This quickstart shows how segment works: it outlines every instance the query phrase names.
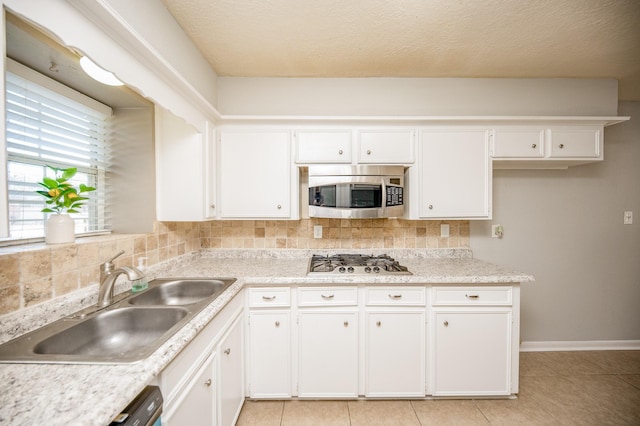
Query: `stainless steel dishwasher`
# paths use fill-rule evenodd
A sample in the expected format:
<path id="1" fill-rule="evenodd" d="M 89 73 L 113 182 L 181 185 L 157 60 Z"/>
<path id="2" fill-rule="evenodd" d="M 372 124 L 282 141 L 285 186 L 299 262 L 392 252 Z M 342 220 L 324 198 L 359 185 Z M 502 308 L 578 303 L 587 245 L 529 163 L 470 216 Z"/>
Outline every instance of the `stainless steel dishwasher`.
<path id="1" fill-rule="evenodd" d="M 110 424 L 110 426 L 161 426 L 161 417 L 163 401 L 162 395 L 159 387 L 155 386 L 147 386 Z"/>

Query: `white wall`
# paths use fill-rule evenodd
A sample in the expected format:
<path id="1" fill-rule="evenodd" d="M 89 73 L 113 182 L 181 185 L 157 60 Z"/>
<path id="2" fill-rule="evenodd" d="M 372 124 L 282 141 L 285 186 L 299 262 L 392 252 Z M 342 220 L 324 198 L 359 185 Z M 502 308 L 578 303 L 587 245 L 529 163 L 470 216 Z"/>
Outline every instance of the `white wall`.
<path id="1" fill-rule="evenodd" d="M 498 170 L 494 172 L 493 200 L 494 218 L 491 222 L 471 222 L 471 247 L 476 258 L 501 264 L 535 275 L 536 282 L 522 285 L 522 341 L 530 342 L 597 341 L 640 340 L 640 102 L 620 102 L 619 114 L 631 116 L 631 121 L 605 128 L 605 158 L 603 162 L 557 171 L 514 171 Z M 504 226 L 504 238 L 495 240 L 489 237 L 491 223 Z M 623 225 L 624 210 L 632 210 L 635 216 L 633 225 Z"/>
<path id="2" fill-rule="evenodd" d="M 431 115 L 441 116 L 454 115 L 582 115 L 616 115 L 617 105 L 617 81 L 612 79 L 546 79 L 430 78 L 254 78 L 220 77 L 218 81 L 218 109 L 222 114 L 308 115 L 327 115 L 332 116 L 365 115 L 381 116 L 404 115 L 410 116 Z"/>
<path id="3" fill-rule="evenodd" d="M 112 165 L 109 169 L 107 194 L 110 216 L 110 222 L 114 231 L 120 233 L 148 233 L 153 231 L 153 224 L 156 218 L 156 205 L 154 135 L 154 108 L 150 104 L 148 108 L 131 108 L 115 110 L 112 120 L 111 149 Z"/>

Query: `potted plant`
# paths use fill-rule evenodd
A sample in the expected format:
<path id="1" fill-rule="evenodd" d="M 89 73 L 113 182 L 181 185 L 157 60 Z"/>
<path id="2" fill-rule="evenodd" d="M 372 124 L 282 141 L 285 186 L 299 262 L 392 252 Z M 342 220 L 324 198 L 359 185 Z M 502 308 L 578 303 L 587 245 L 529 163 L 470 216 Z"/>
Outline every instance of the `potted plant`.
<path id="1" fill-rule="evenodd" d="M 88 198 L 81 194 L 94 191 L 96 188 L 80 184 L 77 188 L 68 181 L 77 174 L 77 168 L 68 168 L 64 169 L 50 166 L 46 166 L 55 172 L 54 178 L 44 177 L 42 181 L 37 183 L 46 190 L 41 190 L 35 191 L 46 198 L 47 207 L 41 210 L 42 212 L 53 213 L 49 218 L 45 224 L 45 240 L 46 244 L 67 243 L 75 241 L 75 223 L 68 213 L 78 213 L 80 209 Z"/>

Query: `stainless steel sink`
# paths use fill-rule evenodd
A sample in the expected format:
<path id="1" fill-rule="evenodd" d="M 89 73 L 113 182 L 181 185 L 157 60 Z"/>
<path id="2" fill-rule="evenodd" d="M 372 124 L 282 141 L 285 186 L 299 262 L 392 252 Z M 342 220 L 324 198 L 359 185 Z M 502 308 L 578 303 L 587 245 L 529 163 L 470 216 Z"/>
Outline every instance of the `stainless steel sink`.
<path id="1" fill-rule="evenodd" d="M 150 288 L 146 291 L 129 299 L 130 305 L 190 305 L 216 296 L 220 294 L 230 285 L 236 280 L 234 279 L 182 279 L 178 280 L 154 280 Z"/>
<path id="2" fill-rule="evenodd" d="M 38 343 L 32 350 L 37 354 L 70 355 L 85 355 L 103 357 L 125 356 L 151 345 L 160 337 L 169 330 L 188 314 L 187 310 L 179 308 L 138 308 L 125 307 L 102 312 L 96 315 L 53 335 Z"/>
<path id="3" fill-rule="evenodd" d="M 196 279 L 187 278 L 183 279 L 157 279 L 149 282 L 149 289 L 135 295 L 125 295 L 116 302 L 106 308 L 98 309 L 95 305 L 16 338 L 0 346 L 0 363 L 72 363 L 77 364 L 116 363 L 129 363 L 141 360 L 150 355 L 231 285 L 236 279 Z"/>

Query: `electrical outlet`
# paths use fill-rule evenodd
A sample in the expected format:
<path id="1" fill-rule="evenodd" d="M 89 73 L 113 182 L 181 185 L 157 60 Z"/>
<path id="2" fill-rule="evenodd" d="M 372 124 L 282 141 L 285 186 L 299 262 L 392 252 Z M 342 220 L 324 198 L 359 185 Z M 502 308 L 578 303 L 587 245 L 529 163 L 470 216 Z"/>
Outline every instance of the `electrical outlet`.
<path id="1" fill-rule="evenodd" d="M 503 234 L 503 227 L 500 225 L 492 225 L 491 230 L 491 237 L 494 238 L 502 238 Z"/>
<path id="2" fill-rule="evenodd" d="M 450 225 L 448 224 L 441 224 L 441 237 L 444 238 L 448 238 L 450 235 Z"/>
<path id="3" fill-rule="evenodd" d="M 322 229 L 323 229 L 322 225 L 314 225 L 313 230 L 313 234 L 315 239 L 321 239 L 322 237 Z"/>
<path id="4" fill-rule="evenodd" d="M 625 211 L 624 214 L 623 222 L 626 226 L 627 225 L 633 224 L 633 212 L 631 211 Z"/>

